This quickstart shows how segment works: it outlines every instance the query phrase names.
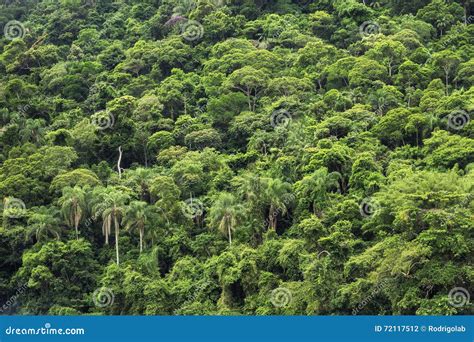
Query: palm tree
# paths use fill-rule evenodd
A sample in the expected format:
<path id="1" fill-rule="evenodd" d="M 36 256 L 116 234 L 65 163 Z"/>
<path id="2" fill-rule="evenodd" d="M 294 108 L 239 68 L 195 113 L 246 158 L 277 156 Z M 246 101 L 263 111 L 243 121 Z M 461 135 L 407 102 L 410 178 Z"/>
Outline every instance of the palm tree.
<path id="1" fill-rule="evenodd" d="M 245 172 L 240 175 L 236 177 L 231 181 L 233 185 L 237 190 L 238 195 L 248 204 L 249 213 L 256 217 L 261 217 L 263 214 L 263 185 L 262 178 L 257 174 L 253 172 Z"/>
<path id="2" fill-rule="evenodd" d="M 37 145 L 41 142 L 45 128 L 45 123 L 44 119 L 27 119 L 24 124 L 23 128 L 20 131 L 19 135 L 23 142 L 32 142 Z"/>
<path id="3" fill-rule="evenodd" d="M 217 227 L 223 235 L 228 237 L 230 246 L 232 242 L 232 233 L 236 228 L 238 224 L 244 216 L 245 210 L 244 205 L 238 204 L 236 198 L 230 193 L 225 192 L 221 193 L 211 208 L 209 213 L 210 221 L 211 226 Z"/>
<path id="4" fill-rule="evenodd" d="M 74 227 L 76 234 L 76 239 L 78 239 L 78 228 L 86 210 L 86 190 L 78 186 L 68 187 L 64 188 L 62 192 L 62 196 L 59 200 L 59 204 L 61 207 L 61 212 L 65 220 L 70 228 Z"/>
<path id="5" fill-rule="evenodd" d="M 29 240 L 33 235 L 36 239 L 36 241 L 40 241 L 44 239 L 47 239 L 49 235 L 53 236 L 58 240 L 60 239 L 59 226 L 59 221 L 57 217 L 58 211 L 54 208 L 39 207 L 29 217 L 27 222 L 28 224 L 28 228 L 26 231 L 26 239 Z"/>
<path id="6" fill-rule="evenodd" d="M 110 188 L 98 188 L 95 190 L 96 198 L 96 204 L 93 208 L 93 212 L 97 215 L 101 215 L 103 220 L 102 231 L 105 238 L 105 244 L 108 244 L 108 238 L 111 232 L 112 225 L 114 226 L 115 232 L 115 238 L 116 260 L 118 266 L 119 264 L 119 238 L 120 222 L 125 211 L 125 204 L 129 199 L 129 195 L 117 189 L 109 187 Z"/>
<path id="7" fill-rule="evenodd" d="M 277 224 L 277 218 L 279 214 L 283 215 L 287 213 L 289 205 L 291 201 L 291 184 L 290 184 L 279 179 L 269 178 L 263 178 L 262 182 L 264 186 L 264 195 L 265 203 L 270 206 L 269 211 L 268 217 L 269 227 L 274 230 L 276 230 Z"/>
<path id="8" fill-rule="evenodd" d="M 143 242 L 144 238 L 145 228 L 153 214 L 152 209 L 154 208 L 143 201 L 132 201 L 126 209 L 125 214 L 122 221 L 127 230 L 131 230 L 135 228 L 138 230 L 140 239 L 140 254 L 143 250 Z"/>

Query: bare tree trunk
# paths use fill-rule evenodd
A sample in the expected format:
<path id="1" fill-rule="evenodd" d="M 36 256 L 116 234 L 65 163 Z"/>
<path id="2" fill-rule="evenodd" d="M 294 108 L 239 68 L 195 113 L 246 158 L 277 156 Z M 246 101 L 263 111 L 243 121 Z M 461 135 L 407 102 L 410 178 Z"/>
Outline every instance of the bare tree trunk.
<path id="1" fill-rule="evenodd" d="M 119 257 L 119 225 L 117 217 L 114 217 L 115 233 L 115 238 L 116 256 L 116 262 L 118 266 L 120 262 Z"/>
<path id="2" fill-rule="evenodd" d="M 230 225 L 228 225 L 228 231 L 229 245 L 231 245 L 232 241 L 231 230 Z"/>
<path id="3" fill-rule="evenodd" d="M 122 154 L 122 148 L 120 145 L 118 149 L 119 153 L 119 157 L 118 160 L 117 165 L 119 176 L 119 178 L 121 178 L 121 174 L 122 170 L 120 164 L 121 164 Z"/>
<path id="4" fill-rule="evenodd" d="M 140 253 L 144 252 L 143 251 L 143 229 L 141 229 L 139 230 L 140 240 Z"/>
<path id="5" fill-rule="evenodd" d="M 78 202 L 74 203 L 74 214 L 73 216 L 75 229 L 76 235 L 76 240 L 78 240 L 78 228 L 81 216 L 79 215 L 78 210 Z"/>
<path id="6" fill-rule="evenodd" d="M 108 245 L 109 243 L 109 238 L 111 222 L 111 218 L 109 215 L 107 218 L 108 223 L 103 223 L 103 232 L 105 236 L 105 244 Z"/>
<path id="7" fill-rule="evenodd" d="M 269 212 L 269 216 L 270 228 L 276 231 L 276 225 L 277 221 L 274 208 L 271 205 Z"/>

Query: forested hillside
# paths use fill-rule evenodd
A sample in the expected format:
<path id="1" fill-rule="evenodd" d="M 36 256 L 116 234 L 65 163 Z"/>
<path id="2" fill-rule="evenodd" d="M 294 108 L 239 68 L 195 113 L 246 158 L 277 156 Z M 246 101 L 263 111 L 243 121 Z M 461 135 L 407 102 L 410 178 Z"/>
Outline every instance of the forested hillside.
<path id="1" fill-rule="evenodd" d="M 474 96 L 474 23 L 469 0 L 332 0 L 47 0 L 1 0 L 0 13 L 0 195 L 3 213 L 0 219 L 0 314 L 255 315 L 431 315 L 472 314 L 474 223 Z"/>

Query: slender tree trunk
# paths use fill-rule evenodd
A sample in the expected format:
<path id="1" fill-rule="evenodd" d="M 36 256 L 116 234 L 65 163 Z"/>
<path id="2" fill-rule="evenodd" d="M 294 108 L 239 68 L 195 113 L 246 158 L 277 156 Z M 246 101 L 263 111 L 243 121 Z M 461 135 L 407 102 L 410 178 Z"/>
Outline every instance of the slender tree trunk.
<path id="1" fill-rule="evenodd" d="M 141 229 L 139 230 L 140 240 L 140 253 L 144 252 L 143 251 L 143 236 L 144 234 L 143 229 Z"/>
<path id="2" fill-rule="evenodd" d="M 118 160 L 117 165 L 119 176 L 120 179 L 121 177 L 121 173 L 122 171 L 121 166 L 122 152 L 122 148 L 120 145 L 118 149 L 119 153 L 119 157 Z"/>
<path id="3" fill-rule="evenodd" d="M 271 205 L 269 212 L 269 217 L 270 225 L 271 229 L 272 229 L 276 231 L 276 225 L 277 221 L 274 208 Z"/>
<path id="4" fill-rule="evenodd" d="M 230 246 L 232 242 L 231 229 L 230 225 L 228 225 L 228 232 L 229 244 Z"/>
<path id="5" fill-rule="evenodd" d="M 78 203 L 76 202 L 74 205 L 74 223 L 76 235 L 76 240 L 78 240 L 78 228 L 81 217 L 81 216 L 79 213 Z"/>
<path id="6" fill-rule="evenodd" d="M 117 217 L 115 215 L 114 219 L 115 231 L 115 238 L 116 256 L 116 260 L 118 266 L 120 262 L 119 257 L 119 225 Z"/>
<path id="7" fill-rule="evenodd" d="M 110 214 L 107 218 L 107 222 L 104 226 L 103 224 L 103 230 L 105 237 L 105 244 L 108 245 L 109 243 L 110 228 L 111 224 L 111 219 Z"/>

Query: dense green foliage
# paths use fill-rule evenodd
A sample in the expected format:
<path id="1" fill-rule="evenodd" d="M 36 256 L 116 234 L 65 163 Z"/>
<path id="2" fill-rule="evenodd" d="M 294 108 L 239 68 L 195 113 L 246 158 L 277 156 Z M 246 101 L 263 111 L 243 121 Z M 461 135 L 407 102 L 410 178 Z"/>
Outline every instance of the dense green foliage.
<path id="1" fill-rule="evenodd" d="M 203 0 L 193 1 L 161 0 L 11 0 L 0 5 L 1 28 L 16 20 L 21 36 L 13 39 L 5 30 L 0 40 L 0 193 L 4 206 L 0 227 L 0 306 L 14 295 L 16 303 L 1 311 L 22 314 L 292 314 L 311 315 L 378 314 L 472 314 L 473 304 L 453 305 L 449 292 L 458 287 L 473 291 L 473 250 L 474 120 L 469 120 L 474 107 L 474 29 L 468 1 L 438 0 L 333 0 Z"/>

